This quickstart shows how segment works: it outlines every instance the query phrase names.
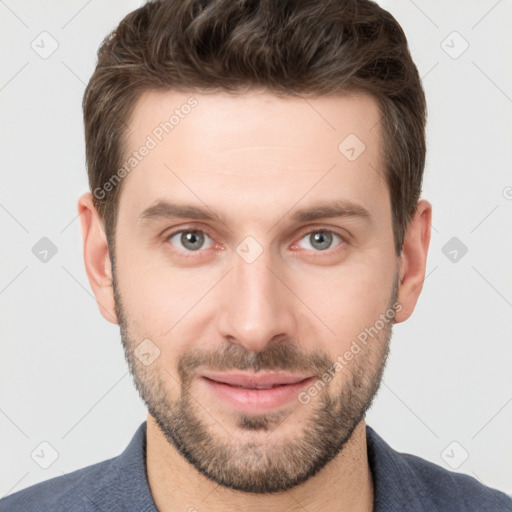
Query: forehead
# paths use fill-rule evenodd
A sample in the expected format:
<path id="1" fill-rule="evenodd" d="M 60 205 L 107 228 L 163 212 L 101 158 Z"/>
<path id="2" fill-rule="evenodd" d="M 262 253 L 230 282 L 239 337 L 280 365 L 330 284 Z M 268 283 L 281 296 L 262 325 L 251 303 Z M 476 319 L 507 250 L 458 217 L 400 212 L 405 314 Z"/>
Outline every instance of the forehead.
<path id="1" fill-rule="evenodd" d="M 310 98 L 278 97 L 264 91 L 254 91 L 236 95 L 225 93 L 200 94 L 171 91 L 148 91 L 139 98 L 128 123 L 130 131 L 126 144 L 126 162 L 131 158 L 120 201 L 140 211 L 157 199 L 169 197 L 189 202 L 222 202 L 259 203 L 263 208 L 280 203 L 289 207 L 302 197 L 313 200 L 314 196 L 356 198 L 369 206 L 382 201 L 385 194 L 379 104 L 372 96 L 361 93 L 348 93 Z"/>
<path id="2" fill-rule="evenodd" d="M 186 136 L 193 130 L 199 143 L 203 146 L 213 144 L 220 149 L 231 149 L 231 141 L 223 138 L 224 134 L 236 135 L 236 145 L 245 139 L 248 144 L 264 144 L 270 146 L 285 141 L 297 146 L 301 143 L 308 146 L 322 140 L 340 138 L 349 130 L 363 138 L 368 138 L 368 132 L 373 132 L 379 123 L 380 111 L 377 100 L 371 95 L 360 92 L 349 92 L 313 97 L 277 96 L 260 89 L 234 95 L 226 92 L 203 94 L 172 91 L 145 91 L 136 102 L 129 122 L 131 143 L 149 134 L 156 139 L 166 138 L 171 133 Z M 280 137 L 275 139 L 276 132 Z"/>

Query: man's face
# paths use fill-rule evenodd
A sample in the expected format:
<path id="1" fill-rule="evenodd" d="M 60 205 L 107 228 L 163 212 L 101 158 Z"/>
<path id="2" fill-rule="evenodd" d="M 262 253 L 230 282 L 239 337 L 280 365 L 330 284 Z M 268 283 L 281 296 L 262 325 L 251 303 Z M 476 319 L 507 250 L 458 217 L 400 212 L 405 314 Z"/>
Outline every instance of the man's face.
<path id="1" fill-rule="evenodd" d="M 387 354 L 397 288 L 397 259 L 394 252 L 390 198 L 384 179 L 379 113 L 376 101 L 366 95 L 341 95 L 312 99 L 278 98 L 267 93 L 250 92 L 240 96 L 150 92 L 140 97 L 130 121 L 129 153 L 148 143 L 148 134 L 156 143 L 124 180 L 117 223 L 114 276 L 115 304 L 126 354 L 138 390 L 165 437 L 198 471 L 221 485 L 249 492 L 273 492 L 290 488 L 308 479 L 337 455 L 363 417 L 378 387 Z M 248 389 L 219 382 L 224 376 L 294 375 L 297 382 L 272 389 Z M 169 216 L 171 209 L 160 206 L 165 203 L 204 210 L 211 218 Z M 180 110 L 179 120 L 168 134 L 156 129 L 193 96 L 197 106 Z M 303 212 L 335 204 L 345 207 L 344 216 L 325 212 L 316 219 Z"/>

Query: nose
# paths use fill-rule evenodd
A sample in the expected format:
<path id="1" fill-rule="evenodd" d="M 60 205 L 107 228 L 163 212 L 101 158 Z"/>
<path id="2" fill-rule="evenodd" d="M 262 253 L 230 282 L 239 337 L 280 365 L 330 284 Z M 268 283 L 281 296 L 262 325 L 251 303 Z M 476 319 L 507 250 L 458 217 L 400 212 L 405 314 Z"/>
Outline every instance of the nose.
<path id="1" fill-rule="evenodd" d="M 233 259 L 233 269 L 227 276 L 223 287 L 222 304 L 220 304 L 219 323 L 220 334 L 226 339 L 244 346 L 248 351 L 258 352 L 264 350 L 267 345 L 279 339 L 295 339 L 296 322 L 294 312 L 294 295 L 287 286 L 286 279 L 284 275 L 284 267 L 273 262 L 269 251 L 265 251 L 254 261 L 248 262 L 235 253 Z"/>

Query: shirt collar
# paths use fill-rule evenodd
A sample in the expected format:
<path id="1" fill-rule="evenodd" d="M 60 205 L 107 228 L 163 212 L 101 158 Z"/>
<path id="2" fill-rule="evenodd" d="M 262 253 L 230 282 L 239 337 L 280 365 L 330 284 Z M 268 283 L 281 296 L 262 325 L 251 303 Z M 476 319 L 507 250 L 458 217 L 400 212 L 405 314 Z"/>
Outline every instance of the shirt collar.
<path id="1" fill-rule="evenodd" d="M 120 501 L 124 506 L 119 510 L 134 510 L 142 512 L 158 512 L 150 490 L 147 474 L 146 457 L 146 420 L 138 428 L 129 444 L 121 455 L 119 455 L 117 469 L 121 492 Z"/>
<path id="2" fill-rule="evenodd" d="M 415 484 L 417 480 L 411 467 L 403 460 L 402 456 L 390 447 L 371 427 L 366 426 L 368 460 L 372 474 L 374 486 L 374 512 L 393 512 L 405 510 L 423 511 L 426 496 L 424 491 Z M 158 512 L 156 505 L 152 497 L 147 476 L 146 457 L 146 421 L 140 425 L 129 444 L 124 451 L 118 458 L 116 467 L 120 484 L 121 494 L 120 499 L 124 506 L 121 510 L 136 510 L 142 512 Z"/>
<path id="3" fill-rule="evenodd" d="M 374 512 L 395 512 L 407 510 L 413 510 L 419 512 L 432 512 L 438 509 L 430 499 L 427 491 L 421 486 L 416 473 L 403 457 L 404 456 L 393 449 L 370 427 L 366 426 L 368 460 L 372 475 L 374 487 Z"/>

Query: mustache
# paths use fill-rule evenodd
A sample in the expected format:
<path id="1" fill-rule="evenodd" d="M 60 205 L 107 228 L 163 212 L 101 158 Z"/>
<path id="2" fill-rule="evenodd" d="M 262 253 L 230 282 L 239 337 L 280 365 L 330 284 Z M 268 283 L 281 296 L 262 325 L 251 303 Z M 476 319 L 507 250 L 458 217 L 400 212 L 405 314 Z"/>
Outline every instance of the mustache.
<path id="1" fill-rule="evenodd" d="M 251 370 L 255 372 L 267 370 L 272 371 L 287 371 L 291 373 L 306 372 L 319 376 L 326 372 L 334 363 L 325 352 L 318 350 L 307 352 L 292 343 L 285 342 L 268 346 L 262 351 L 256 353 L 245 350 L 243 346 L 236 344 L 231 344 L 220 350 L 200 351 L 196 350 L 181 357 L 178 366 L 178 373 L 183 383 L 191 380 L 193 373 L 199 369 L 218 371 L 241 370 Z"/>

